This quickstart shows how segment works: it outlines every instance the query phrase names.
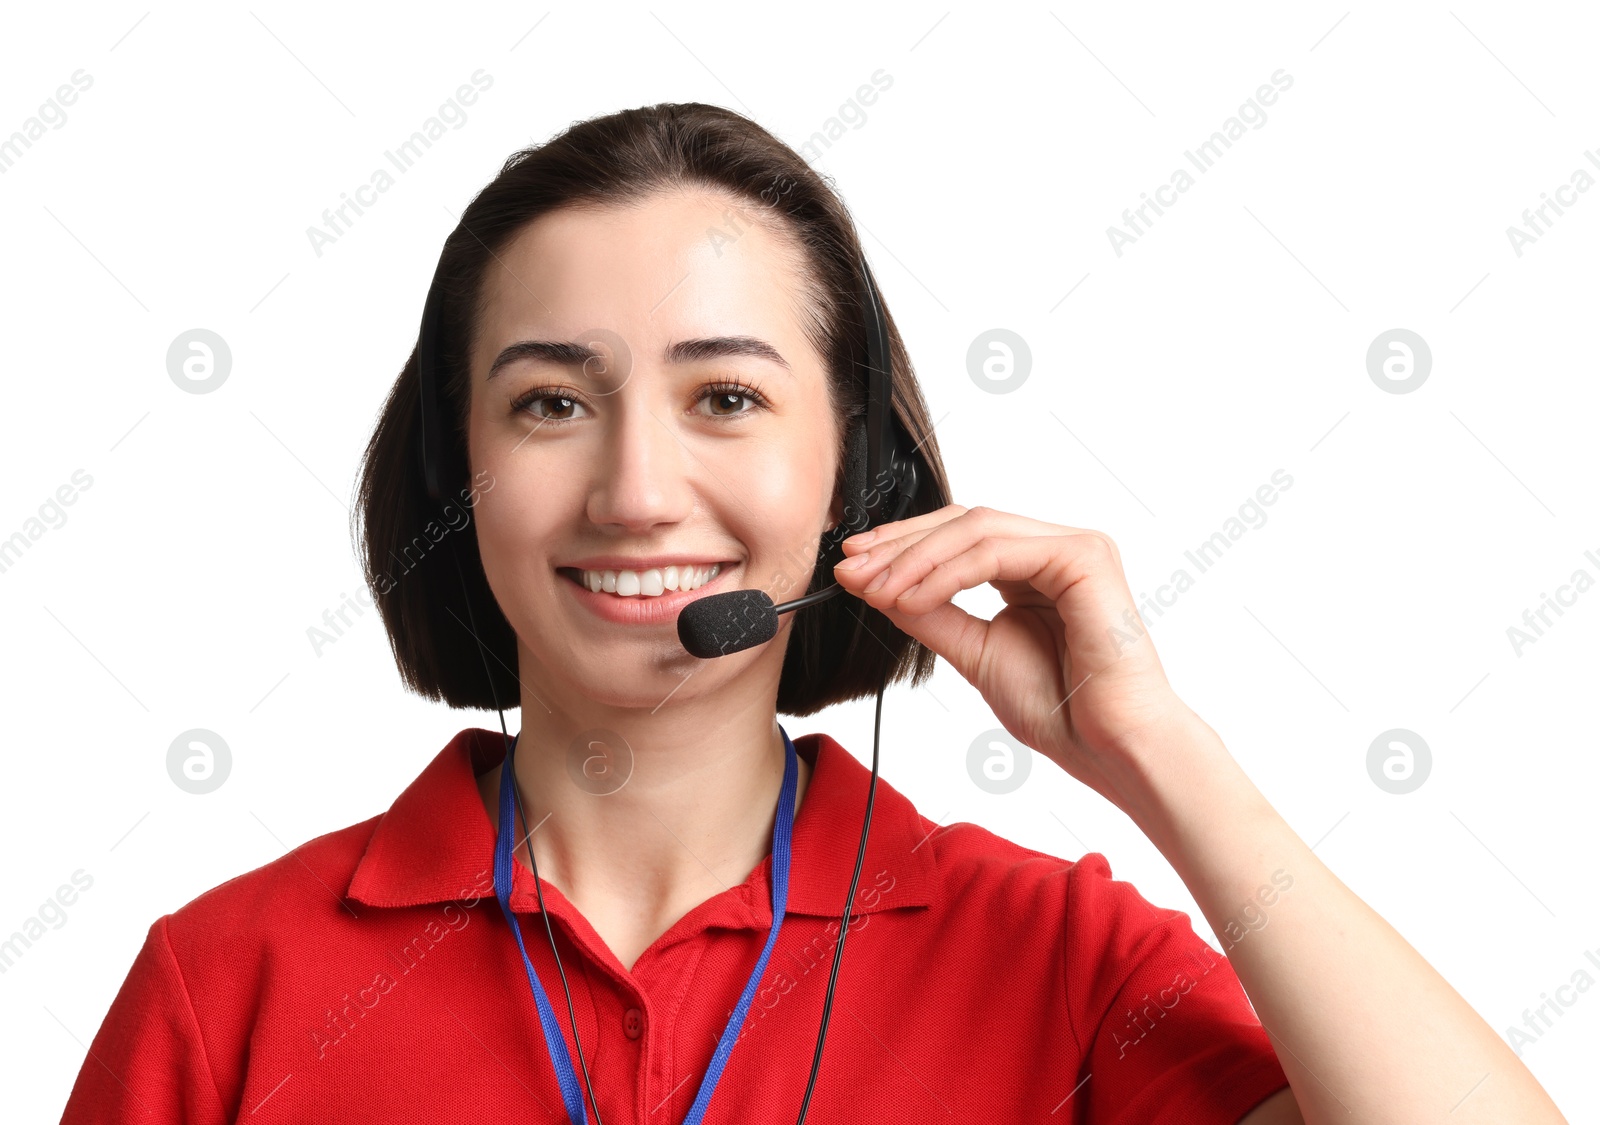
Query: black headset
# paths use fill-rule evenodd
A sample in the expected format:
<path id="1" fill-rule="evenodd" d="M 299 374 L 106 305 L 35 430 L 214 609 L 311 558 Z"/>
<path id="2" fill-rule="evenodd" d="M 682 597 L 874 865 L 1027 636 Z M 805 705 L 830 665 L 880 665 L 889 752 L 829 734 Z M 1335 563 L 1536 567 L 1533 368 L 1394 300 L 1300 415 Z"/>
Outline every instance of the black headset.
<path id="1" fill-rule="evenodd" d="M 892 408 L 891 358 L 887 316 L 865 255 L 861 255 L 859 284 L 867 338 L 863 366 L 867 391 L 866 412 L 849 429 L 844 469 L 845 501 L 841 521 L 825 533 L 813 584 L 830 575 L 843 539 L 874 526 L 904 518 L 920 482 L 918 446 L 912 445 Z M 837 594 L 842 587 L 832 581 L 826 587 L 775 607 L 763 590 L 739 590 L 697 599 L 680 613 L 679 634 L 686 648 L 701 659 L 724 655 L 764 642 L 776 634 L 778 614 L 817 604 Z M 419 452 L 427 494 L 435 501 L 443 500 L 443 404 L 440 394 L 438 336 L 444 257 L 443 252 L 425 301 L 417 354 L 419 390 Z M 854 871 L 842 914 L 810 1075 L 796 1125 L 803 1125 L 817 1077 L 853 903 L 864 859 L 879 770 L 879 737 L 887 668 L 877 691 L 871 777 Z M 578 1034 L 570 989 L 557 952 L 528 831 L 524 841 L 546 932 L 561 981 L 584 1082 L 598 1125 L 602 1125 Z M 476 640 L 510 759 L 511 741 L 487 659 L 487 648 L 477 630 L 458 554 L 451 548 L 468 614 L 468 626 Z M 520 817 L 528 826 L 521 793 L 512 777 Z"/>

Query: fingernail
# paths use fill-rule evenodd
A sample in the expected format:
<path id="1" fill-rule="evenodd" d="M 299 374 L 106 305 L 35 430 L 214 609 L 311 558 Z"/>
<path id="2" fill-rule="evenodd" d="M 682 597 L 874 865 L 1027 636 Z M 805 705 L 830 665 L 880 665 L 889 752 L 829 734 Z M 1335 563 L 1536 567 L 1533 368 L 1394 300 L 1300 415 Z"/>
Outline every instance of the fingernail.
<path id="1" fill-rule="evenodd" d="M 882 572 L 865 588 L 864 593 L 870 594 L 874 592 L 884 585 L 888 577 L 889 572 L 886 570 Z"/>
<path id="2" fill-rule="evenodd" d="M 873 529 L 846 538 L 843 542 L 858 545 L 863 545 L 872 541 L 877 536 L 877 531 Z"/>
<path id="3" fill-rule="evenodd" d="M 902 592 L 897 598 L 896 601 L 902 601 L 911 597 L 921 587 L 919 583 Z"/>
<path id="4" fill-rule="evenodd" d="M 865 564 L 868 560 L 868 555 L 863 554 L 848 558 L 836 565 L 835 570 L 853 570 Z"/>

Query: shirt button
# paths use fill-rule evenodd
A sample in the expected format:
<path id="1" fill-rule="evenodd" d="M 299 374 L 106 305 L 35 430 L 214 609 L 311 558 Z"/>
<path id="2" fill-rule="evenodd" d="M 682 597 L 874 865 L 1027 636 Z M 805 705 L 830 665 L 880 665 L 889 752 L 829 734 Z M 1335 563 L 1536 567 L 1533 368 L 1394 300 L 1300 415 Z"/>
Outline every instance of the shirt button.
<path id="1" fill-rule="evenodd" d="M 643 1032 L 643 1014 L 640 1008 L 628 1008 L 623 1015 L 623 1029 L 629 1039 L 638 1039 Z"/>

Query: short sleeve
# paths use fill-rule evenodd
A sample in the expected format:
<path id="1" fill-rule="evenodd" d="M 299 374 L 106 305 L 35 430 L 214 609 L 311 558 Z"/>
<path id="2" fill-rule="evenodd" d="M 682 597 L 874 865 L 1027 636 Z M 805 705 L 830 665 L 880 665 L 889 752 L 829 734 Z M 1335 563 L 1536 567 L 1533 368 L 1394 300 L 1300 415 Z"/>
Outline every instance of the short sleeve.
<path id="1" fill-rule="evenodd" d="M 1068 877 L 1064 973 L 1070 1022 L 1084 1060 L 1072 1100 L 1074 1125 L 1233 1125 L 1271 1093 L 1289 1083 L 1228 959 L 1194 932 L 1187 913 L 1151 905 L 1130 883 L 1114 880 L 1104 855 L 1089 852 L 1075 864 Z"/>
<path id="2" fill-rule="evenodd" d="M 209 1125 L 223 1122 L 226 1116 L 208 1065 L 195 1014 L 167 936 L 167 917 L 154 923 L 88 1051 L 64 1111 L 61 1125 L 121 1125 L 135 1122 L 168 1125 Z"/>

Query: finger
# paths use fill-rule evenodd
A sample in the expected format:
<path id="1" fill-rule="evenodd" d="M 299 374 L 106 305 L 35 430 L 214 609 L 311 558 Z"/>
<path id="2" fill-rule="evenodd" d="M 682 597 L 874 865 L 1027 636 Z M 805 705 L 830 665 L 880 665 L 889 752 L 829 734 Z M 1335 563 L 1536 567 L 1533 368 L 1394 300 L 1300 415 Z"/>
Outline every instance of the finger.
<path id="1" fill-rule="evenodd" d="M 901 532 L 887 537 L 880 536 L 862 545 L 852 545 L 848 548 L 849 556 L 845 561 L 852 564 L 845 569 L 856 569 L 866 564 L 869 559 L 877 563 L 885 562 L 910 545 L 933 531 L 933 525 L 923 528 Z"/>
<path id="2" fill-rule="evenodd" d="M 834 566 L 834 578 L 846 587 L 850 592 L 858 594 L 881 573 L 885 564 L 901 553 L 910 545 L 931 533 L 932 527 L 919 531 L 911 532 L 884 542 L 873 543 L 860 549 L 861 553 L 842 560 Z"/>
<path id="3" fill-rule="evenodd" d="M 874 543 L 865 554 L 868 559 L 845 572 L 867 581 L 849 583 L 848 589 L 866 591 L 888 567 L 889 577 L 877 587 L 880 591 L 898 587 L 897 592 L 916 584 L 938 563 L 954 556 L 986 537 L 1005 538 L 1056 536 L 1073 533 L 1100 535 L 1096 532 L 1082 531 L 984 507 L 963 510 L 958 517 L 941 522 L 920 534 L 900 536 L 882 543 Z"/>
<path id="4" fill-rule="evenodd" d="M 922 532 L 958 517 L 969 510 L 960 505 L 950 504 L 942 508 L 898 521 L 888 522 L 843 540 L 843 546 L 847 554 L 859 554 L 871 547 L 885 543 L 909 533 Z"/>
<path id="5" fill-rule="evenodd" d="M 887 537 L 872 540 L 856 554 L 836 564 L 834 577 L 851 592 L 863 597 L 870 587 L 882 586 L 885 575 L 885 567 L 936 530 L 950 526 L 972 510 L 953 505 L 934 513 L 929 513 L 915 519 L 884 526 L 883 530 L 901 529 Z M 1024 530 L 1022 526 L 1007 522 L 1008 529 L 1016 533 Z M 1039 524 L 1024 517 L 1015 517 L 1025 524 Z M 974 526 L 970 521 L 963 525 L 970 530 Z M 943 517 L 935 520 L 928 517 Z M 956 547 L 949 548 L 952 554 Z"/>
<path id="6" fill-rule="evenodd" d="M 1064 550 L 1072 550 L 1071 537 L 1041 537 L 1011 538 L 985 537 L 952 557 L 935 559 L 923 554 L 913 566 L 897 565 L 884 584 L 864 597 L 871 605 L 888 604 L 912 614 L 923 612 L 950 599 L 963 590 L 987 583 L 1022 583 L 1037 589 L 1042 596 L 1052 602 L 1064 594 L 1067 586 L 1058 564 Z"/>
<path id="7" fill-rule="evenodd" d="M 920 642 L 943 659 L 974 686 L 979 684 L 979 672 L 990 623 L 949 602 L 925 612 L 913 614 L 891 606 L 882 607 L 881 612 L 900 630 Z"/>
<path id="8" fill-rule="evenodd" d="M 922 575 L 902 574 L 862 598 L 875 608 L 890 606 L 913 616 L 946 602 L 961 590 L 986 582 L 1027 584 L 1055 604 L 1069 637 L 1078 637 L 1092 648 L 1082 655 L 1111 658 L 1119 654 L 1109 648 L 1099 651 L 1116 639 L 1111 626 L 1120 625 L 1132 611 L 1133 598 L 1104 538 L 1090 533 L 1053 537 L 985 538 L 954 557 L 940 560 Z M 1068 591 L 1081 584 L 1080 595 L 1068 598 Z"/>
<path id="9" fill-rule="evenodd" d="M 935 524 L 930 523 L 921 528 L 903 531 L 886 539 L 875 539 L 855 548 L 855 553 L 835 564 L 833 577 L 852 592 L 857 594 L 881 572 L 882 565 L 934 530 Z M 898 524 L 883 526 L 904 528 L 913 521 L 902 521 Z M 955 519 L 954 514 L 947 519 Z"/>

